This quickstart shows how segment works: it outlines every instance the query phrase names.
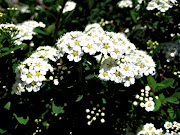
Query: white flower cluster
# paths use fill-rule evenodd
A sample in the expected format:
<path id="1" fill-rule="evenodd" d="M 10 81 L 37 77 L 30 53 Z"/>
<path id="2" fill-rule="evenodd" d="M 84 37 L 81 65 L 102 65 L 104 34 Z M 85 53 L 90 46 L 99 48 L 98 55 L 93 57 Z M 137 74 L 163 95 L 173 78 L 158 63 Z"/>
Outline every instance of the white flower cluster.
<path id="1" fill-rule="evenodd" d="M 117 4 L 119 8 L 128 8 L 126 7 L 132 8 L 133 6 L 133 1 L 131 0 L 122 0 L 117 3 Z M 142 2 L 142 0 L 137 0 L 138 3 L 135 5 L 135 9 L 139 10 L 140 6 L 140 5 Z"/>
<path id="2" fill-rule="evenodd" d="M 27 89 L 28 92 L 32 92 L 32 91 L 36 92 L 40 90 L 40 86 L 41 86 L 43 81 L 47 79 L 46 78 L 45 76 L 49 70 L 52 74 L 53 72 L 53 68 L 49 63 L 48 64 L 49 60 L 56 61 L 55 57 L 57 56 L 55 48 L 48 46 L 43 46 L 45 47 L 40 47 L 27 59 L 19 65 L 16 69 L 16 81 L 13 86 L 13 89 L 16 94 L 20 95 L 22 93 L 20 92 L 25 92 Z"/>
<path id="3" fill-rule="evenodd" d="M 155 73 L 155 64 L 152 58 L 143 51 L 137 50 L 135 50 L 128 53 L 125 53 L 120 59 L 118 58 L 116 59 L 111 56 L 111 58 L 109 58 L 103 61 L 99 72 L 99 78 L 103 80 L 109 80 L 114 81 L 117 83 L 121 83 L 123 82 L 125 87 L 129 87 L 130 85 L 135 83 L 135 78 L 138 79 L 142 77 L 143 77 L 143 75 L 147 76 Z"/>
<path id="4" fill-rule="evenodd" d="M 109 80 L 114 81 L 118 83 L 124 82 L 125 87 L 129 87 L 130 85 L 135 83 L 135 78 L 140 78 L 144 75 L 148 76 L 150 74 L 154 74 L 155 72 L 155 64 L 152 58 L 149 56 L 143 51 L 137 50 L 134 44 L 133 44 L 127 39 L 125 35 L 121 33 L 107 32 L 102 29 L 99 24 L 93 24 L 91 25 L 87 25 L 84 32 L 76 31 L 67 33 L 58 40 L 56 44 L 57 45 L 58 53 L 59 57 L 63 57 L 66 53 L 69 60 L 70 61 L 79 62 L 81 59 L 84 53 L 87 53 L 91 55 L 95 55 L 98 52 L 100 52 L 102 56 L 102 61 L 99 73 L 99 78 L 103 80 Z"/>
<path id="5" fill-rule="evenodd" d="M 154 124 L 150 123 L 146 123 L 143 127 L 142 130 L 137 133 L 137 135 L 163 135 L 163 131 L 162 128 L 158 129 L 155 128 Z"/>
<path id="6" fill-rule="evenodd" d="M 37 27 L 43 27 L 44 29 L 45 25 L 45 24 L 41 22 L 37 22 L 33 20 L 29 20 L 31 21 L 26 21 L 20 24 L 15 25 L 13 24 L 0 24 L 0 29 L 5 28 L 11 28 L 11 29 L 13 28 L 17 30 L 18 32 L 15 33 L 11 32 L 12 35 L 15 40 L 14 43 L 17 45 L 23 44 L 21 43 L 25 40 L 31 40 L 36 33 L 32 30 Z M 15 37 L 13 36 L 16 35 Z"/>
<path id="7" fill-rule="evenodd" d="M 180 123 L 176 122 L 177 121 L 172 122 L 166 121 L 164 125 L 164 127 L 166 131 L 165 135 L 179 135 L 180 133 Z"/>
<path id="8" fill-rule="evenodd" d="M 123 8 L 129 7 L 132 8 L 133 7 L 133 3 L 132 0 L 122 0 L 117 3 L 118 7 Z"/>
<path id="9" fill-rule="evenodd" d="M 133 51 L 135 48 L 134 44 L 130 43 L 127 39 L 124 34 L 111 32 L 107 32 L 102 29 L 99 24 L 93 24 L 91 25 L 87 25 L 87 26 L 84 33 L 79 31 L 75 31 L 67 33 L 57 41 L 57 47 L 59 51 L 59 56 L 62 57 L 66 52 L 67 54 L 67 58 L 71 61 L 79 62 L 84 53 L 89 53 L 87 54 L 93 55 L 97 52 L 100 52 L 105 55 L 109 54 L 112 58 L 116 59 L 121 58 L 121 56 L 125 53 L 130 53 L 132 49 Z"/>
<path id="10" fill-rule="evenodd" d="M 147 85 L 146 87 L 145 85 L 145 90 L 143 89 L 141 89 L 141 93 L 139 96 L 138 94 L 134 97 L 140 101 L 135 101 L 134 100 L 133 105 L 137 106 L 139 103 L 140 107 L 145 108 L 145 109 L 147 112 L 152 111 L 154 110 L 155 106 L 155 102 L 153 100 L 153 95 L 154 95 L 151 91 L 150 93 L 151 88 Z M 158 99 L 158 96 L 155 96 L 156 99 Z"/>
<path id="11" fill-rule="evenodd" d="M 155 128 L 157 127 L 153 126 L 155 125 L 151 123 L 147 123 L 142 127 L 141 131 L 138 132 L 137 135 L 179 135 L 180 133 L 180 123 L 176 122 L 177 121 L 172 122 L 166 121 L 164 125 L 165 131 L 165 133 L 162 128 L 158 129 Z"/>
<path id="12" fill-rule="evenodd" d="M 63 13 L 70 11 L 73 11 L 71 10 L 75 9 L 76 5 L 76 3 L 72 1 L 67 1 L 63 10 Z"/>
<path id="13" fill-rule="evenodd" d="M 167 60 L 165 61 L 169 62 L 174 60 L 176 56 L 179 57 L 180 57 L 180 48 L 179 43 L 169 42 L 165 42 L 167 43 L 164 43 L 163 49 L 163 53 L 164 53 Z"/>
<path id="14" fill-rule="evenodd" d="M 156 9 L 162 12 L 166 12 L 168 9 L 173 7 L 173 3 L 174 4 L 178 1 L 176 0 L 152 0 L 147 4 L 149 5 L 145 8 L 148 10 L 152 10 Z"/>
<path id="15" fill-rule="evenodd" d="M 41 46 L 37 48 L 35 52 L 30 56 L 33 58 L 42 58 L 46 60 L 46 61 L 50 60 L 55 62 L 56 60 L 57 62 L 57 51 L 54 47 L 48 46 Z"/>

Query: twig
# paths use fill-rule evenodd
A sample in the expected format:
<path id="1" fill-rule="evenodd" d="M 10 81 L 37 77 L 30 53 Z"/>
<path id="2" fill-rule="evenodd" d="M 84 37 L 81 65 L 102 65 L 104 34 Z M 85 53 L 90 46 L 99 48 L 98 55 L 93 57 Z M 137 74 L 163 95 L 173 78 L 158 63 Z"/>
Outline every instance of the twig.
<path id="1" fill-rule="evenodd" d="M 50 9 L 43 3 L 38 0 L 36 0 L 42 7 L 48 10 Z"/>
<path id="2" fill-rule="evenodd" d="M 52 44 L 54 44 L 58 30 L 59 30 L 60 22 L 61 17 L 63 13 L 63 8 L 64 10 L 65 5 L 68 0 L 63 0 L 62 8 L 61 9 L 57 17 L 56 23 L 55 26 L 55 30 L 53 36 L 53 40 Z"/>

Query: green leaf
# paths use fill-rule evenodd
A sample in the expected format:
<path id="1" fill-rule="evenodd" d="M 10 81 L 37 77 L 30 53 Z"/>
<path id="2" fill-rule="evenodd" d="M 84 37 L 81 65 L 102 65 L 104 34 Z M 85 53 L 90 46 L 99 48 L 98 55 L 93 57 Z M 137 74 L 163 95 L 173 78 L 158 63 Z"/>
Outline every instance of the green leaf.
<path id="1" fill-rule="evenodd" d="M 91 9 L 92 8 L 94 4 L 94 0 L 89 0 L 88 3 L 89 9 Z"/>
<path id="2" fill-rule="evenodd" d="M 83 97 L 83 95 L 79 95 L 79 96 L 76 100 L 76 102 L 79 102 Z"/>
<path id="3" fill-rule="evenodd" d="M 159 91 L 168 87 L 172 87 L 173 88 L 174 79 L 172 78 L 168 78 L 159 83 L 157 83 L 157 90 Z"/>
<path id="4" fill-rule="evenodd" d="M 52 106 L 52 110 L 54 113 L 58 113 L 57 114 L 62 112 L 63 108 L 64 107 L 58 106 L 56 106 L 53 102 Z"/>
<path id="5" fill-rule="evenodd" d="M 162 100 L 158 99 L 153 100 L 155 101 L 155 107 L 154 112 L 159 110 L 161 106 L 161 101 Z"/>
<path id="6" fill-rule="evenodd" d="M 104 104 L 106 104 L 107 103 L 105 99 L 106 98 L 102 98 L 103 105 Z"/>
<path id="7" fill-rule="evenodd" d="M 34 30 L 37 34 L 38 33 L 45 35 L 49 35 L 47 33 L 43 31 L 39 28 L 35 28 Z"/>
<path id="8" fill-rule="evenodd" d="M 86 71 L 91 69 L 90 68 L 88 65 L 86 68 L 85 66 L 85 69 Z"/>
<path id="9" fill-rule="evenodd" d="M 10 48 L 9 51 L 3 52 L 5 53 L 0 53 L 0 58 L 7 55 L 11 53 L 11 52 L 24 47 L 26 45 L 20 45 L 18 46 L 14 47 L 16 48 Z"/>
<path id="10" fill-rule="evenodd" d="M 151 88 L 153 88 L 153 89 L 156 93 L 156 90 L 157 84 L 155 80 L 152 76 L 153 75 L 149 75 L 147 78 L 148 83 Z"/>
<path id="11" fill-rule="evenodd" d="M 94 74 L 91 74 L 87 76 L 86 75 L 85 79 L 88 80 L 93 78 L 94 76 Z"/>
<path id="12" fill-rule="evenodd" d="M 134 22 L 137 23 L 137 19 L 138 13 L 133 10 L 132 11 L 131 9 L 130 14 Z"/>
<path id="13" fill-rule="evenodd" d="M 174 110 L 169 108 L 168 109 L 167 111 L 170 117 L 171 118 L 173 119 L 177 116 L 174 114 Z"/>
<path id="14" fill-rule="evenodd" d="M 7 130 L 4 130 L 0 128 L 0 134 L 4 134 Z"/>
<path id="15" fill-rule="evenodd" d="M 158 53 L 158 51 L 159 53 L 161 49 L 163 45 L 164 44 L 160 44 L 157 46 L 156 47 L 153 51 L 154 54 Z"/>
<path id="16" fill-rule="evenodd" d="M 45 29 L 46 32 L 50 34 L 54 33 L 55 29 L 55 24 L 52 24 L 50 25 L 46 28 Z"/>
<path id="17" fill-rule="evenodd" d="M 171 97 L 173 96 L 167 98 L 163 101 L 166 102 L 167 102 L 175 104 L 179 104 L 179 102 L 177 98 L 175 97 Z"/>
<path id="18" fill-rule="evenodd" d="M 26 119 L 22 117 L 18 117 L 14 112 L 13 114 L 14 116 L 20 124 L 26 125 L 29 120 L 29 116 L 28 115 Z"/>
<path id="19" fill-rule="evenodd" d="M 180 92 L 176 92 L 170 97 L 174 97 L 180 99 Z"/>
<path id="20" fill-rule="evenodd" d="M 5 109 L 10 110 L 11 102 L 9 100 L 9 103 L 8 101 L 4 107 Z"/>
<path id="21" fill-rule="evenodd" d="M 159 98 L 162 102 L 165 98 L 165 97 L 163 93 L 162 93 L 160 95 L 159 93 Z"/>
<path id="22" fill-rule="evenodd" d="M 49 128 L 48 123 L 47 121 L 43 121 L 42 124 L 42 125 L 46 127 L 47 130 Z"/>

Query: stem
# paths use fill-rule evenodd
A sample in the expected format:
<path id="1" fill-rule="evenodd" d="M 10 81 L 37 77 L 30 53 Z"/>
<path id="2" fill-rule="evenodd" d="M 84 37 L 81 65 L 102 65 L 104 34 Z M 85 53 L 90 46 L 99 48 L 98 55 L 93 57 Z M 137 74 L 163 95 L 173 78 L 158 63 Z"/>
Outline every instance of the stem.
<path id="1" fill-rule="evenodd" d="M 53 36 L 53 42 L 52 43 L 54 44 L 57 34 L 57 33 L 59 29 L 61 16 L 62 16 L 64 7 L 65 7 L 65 5 L 68 0 L 63 0 L 62 8 L 61 9 L 57 17 L 56 23 L 55 26 L 55 30 Z"/>
<path id="2" fill-rule="evenodd" d="M 38 0 L 36 0 L 42 7 L 48 10 L 50 9 L 43 3 Z"/>
<path id="3" fill-rule="evenodd" d="M 100 68 L 102 60 L 104 56 L 104 54 L 102 54 L 101 58 L 98 64 L 98 68 Z"/>
<path id="4" fill-rule="evenodd" d="M 82 85 L 83 85 L 83 77 L 82 64 L 82 59 L 79 63 L 79 84 Z"/>

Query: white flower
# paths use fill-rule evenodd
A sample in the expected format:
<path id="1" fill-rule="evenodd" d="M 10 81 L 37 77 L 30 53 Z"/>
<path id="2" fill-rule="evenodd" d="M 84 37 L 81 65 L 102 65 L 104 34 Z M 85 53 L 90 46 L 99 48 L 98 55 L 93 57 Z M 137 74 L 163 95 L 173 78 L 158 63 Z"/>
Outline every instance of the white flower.
<path id="1" fill-rule="evenodd" d="M 137 104 L 137 101 L 134 101 L 133 104 L 135 106 L 137 106 L 138 102 Z"/>
<path id="2" fill-rule="evenodd" d="M 169 4 L 165 3 L 162 3 L 158 5 L 157 9 L 161 11 L 162 12 L 166 12 L 171 6 Z"/>
<path id="3" fill-rule="evenodd" d="M 128 76 L 124 79 L 123 80 L 124 83 L 125 81 L 124 85 L 125 87 L 129 87 L 130 85 L 135 83 L 135 78 L 133 77 L 128 77 Z"/>
<path id="4" fill-rule="evenodd" d="M 42 85 L 42 82 L 38 82 L 32 81 L 31 84 L 27 85 L 26 84 L 26 89 L 28 92 L 32 92 L 32 91 L 36 92 L 40 90 L 40 86 Z"/>
<path id="5" fill-rule="evenodd" d="M 101 24 L 95 23 L 91 24 L 88 24 L 85 28 L 84 32 L 86 33 L 90 31 L 92 29 L 102 29 L 100 25 Z"/>
<path id="6" fill-rule="evenodd" d="M 155 125 L 151 123 L 147 123 L 144 125 L 144 129 L 146 132 L 155 131 L 157 129 L 153 126 Z"/>
<path id="7" fill-rule="evenodd" d="M 57 54 L 57 50 L 54 48 L 50 46 L 41 46 L 39 47 L 38 47 L 34 53 L 29 57 L 34 58 L 44 58 L 45 60 L 49 60 L 56 61 Z"/>
<path id="8" fill-rule="evenodd" d="M 140 108 L 141 106 L 142 108 L 146 106 L 145 105 L 142 101 L 140 104 Z"/>
<path id="9" fill-rule="evenodd" d="M 104 67 L 100 69 L 99 72 L 99 76 L 97 76 L 101 79 L 106 81 L 109 80 L 111 75 L 110 72 L 107 67 Z"/>
<path id="10" fill-rule="evenodd" d="M 122 76 L 120 71 L 120 67 L 115 67 L 111 68 L 111 76 L 110 80 L 113 81 L 115 81 L 117 83 L 121 83 L 122 81 Z"/>
<path id="11" fill-rule="evenodd" d="M 45 80 L 45 76 L 43 75 L 41 71 L 35 71 L 31 74 L 34 76 L 34 80 L 35 82 L 40 81 L 44 81 Z"/>
<path id="12" fill-rule="evenodd" d="M 99 49 L 97 45 L 91 40 L 87 41 L 82 41 L 83 47 L 82 48 L 85 53 L 89 53 L 90 55 L 94 55 Z"/>
<path id="13" fill-rule="evenodd" d="M 145 110 L 149 112 L 149 111 L 153 111 L 154 109 L 155 104 L 154 101 L 147 101 L 145 104 Z"/>
<path id="14" fill-rule="evenodd" d="M 148 10 L 153 10 L 158 7 L 157 3 L 155 1 L 151 1 L 147 4 L 149 5 L 145 8 Z"/>
<path id="15" fill-rule="evenodd" d="M 58 79 L 54 79 L 54 85 L 58 85 L 59 83 Z"/>
<path id="16" fill-rule="evenodd" d="M 165 130 L 166 129 L 170 129 L 172 127 L 172 123 L 168 121 L 166 121 L 164 125 Z"/>
<path id="17" fill-rule="evenodd" d="M 177 0 L 171 0 L 169 1 L 173 3 L 173 4 L 177 2 Z"/>
<path id="18" fill-rule="evenodd" d="M 163 135 L 163 131 L 161 127 L 160 129 L 156 129 L 155 134 L 159 135 Z"/>
<path id="19" fill-rule="evenodd" d="M 73 50 L 71 50 L 67 56 L 67 57 L 69 60 L 70 61 L 79 62 L 81 59 L 81 55 L 82 57 L 83 53 L 80 47 L 78 46 L 76 47 L 74 47 Z"/>
<path id="20" fill-rule="evenodd" d="M 72 1 L 67 1 L 63 10 L 63 13 L 70 11 L 73 11 L 71 10 L 75 9 L 76 5 L 76 3 Z"/>
<path id="21" fill-rule="evenodd" d="M 15 94 L 20 95 L 21 95 L 21 92 L 25 92 L 25 84 L 23 83 L 19 80 L 17 80 L 13 85 L 13 87 L 12 87 L 14 91 Z"/>
<path id="22" fill-rule="evenodd" d="M 118 45 L 114 45 L 112 50 L 110 52 L 110 56 L 115 59 L 120 59 L 125 52 L 124 53 L 124 49 L 120 49 L 122 48 Z"/>
<path id="23" fill-rule="evenodd" d="M 136 134 L 138 135 L 145 135 L 146 132 L 141 130 L 141 131 Z"/>
<path id="24" fill-rule="evenodd" d="M 145 85 L 145 90 L 148 91 L 152 90 L 151 89 L 148 85 L 146 87 Z"/>
<path id="25" fill-rule="evenodd" d="M 117 3 L 120 8 L 129 7 L 131 7 L 129 8 L 133 7 L 133 4 L 131 0 L 122 0 Z"/>
<path id="26" fill-rule="evenodd" d="M 30 84 L 34 79 L 33 73 L 32 75 L 33 70 L 29 69 L 30 70 L 26 69 L 23 69 L 21 77 L 21 80 L 27 83 L 28 84 Z"/>

